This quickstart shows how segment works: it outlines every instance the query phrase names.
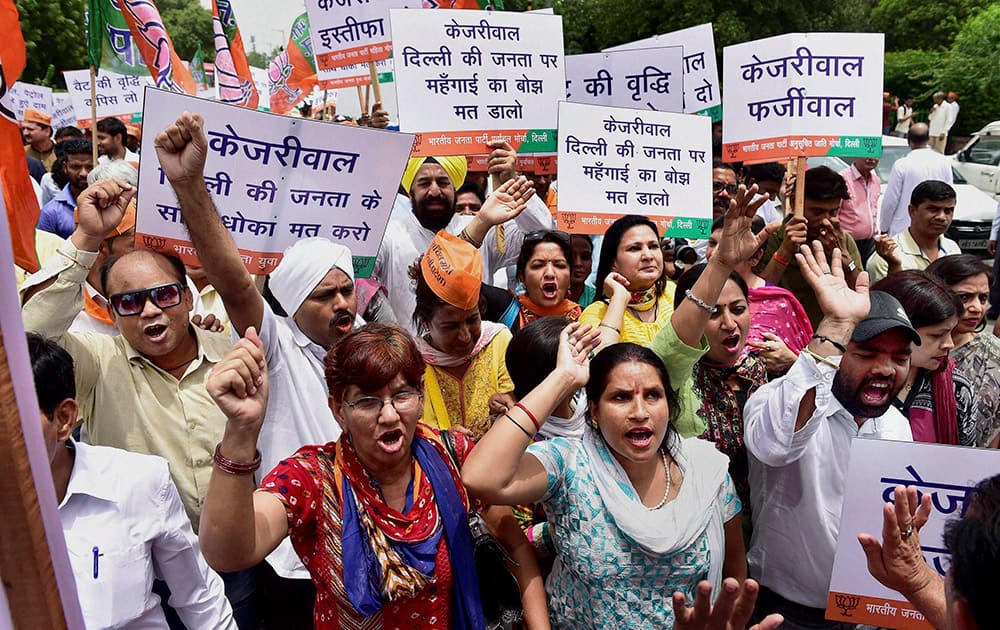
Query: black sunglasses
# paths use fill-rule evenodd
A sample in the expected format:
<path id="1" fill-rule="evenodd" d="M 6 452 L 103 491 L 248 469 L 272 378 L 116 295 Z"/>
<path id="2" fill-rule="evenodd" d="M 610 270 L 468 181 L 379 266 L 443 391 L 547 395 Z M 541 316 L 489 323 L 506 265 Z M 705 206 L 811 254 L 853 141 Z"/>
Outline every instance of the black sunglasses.
<path id="1" fill-rule="evenodd" d="M 571 242 L 571 237 L 569 233 L 558 230 L 538 230 L 526 234 L 524 238 L 524 242 L 543 240 L 547 236 L 551 235 L 566 243 Z"/>
<path id="2" fill-rule="evenodd" d="M 115 294 L 109 297 L 109 301 L 118 315 L 124 317 L 136 315 L 142 312 L 148 298 L 152 300 L 153 304 L 161 309 L 166 309 L 177 305 L 181 302 L 181 298 L 184 287 L 176 282 L 139 290 Z"/>
<path id="3" fill-rule="evenodd" d="M 740 187 L 736 184 L 729 184 L 727 185 L 722 182 L 717 181 L 713 181 L 713 192 L 719 193 L 725 190 L 729 195 L 734 196 L 738 193 Z"/>

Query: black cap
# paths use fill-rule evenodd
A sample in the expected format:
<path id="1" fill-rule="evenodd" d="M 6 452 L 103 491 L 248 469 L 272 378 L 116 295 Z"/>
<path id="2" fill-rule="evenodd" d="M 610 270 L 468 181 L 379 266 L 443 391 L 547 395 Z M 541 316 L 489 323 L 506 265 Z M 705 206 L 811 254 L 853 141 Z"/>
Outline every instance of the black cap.
<path id="1" fill-rule="evenodd" d="M 850 341 L 859 342 L 867 341 L 883 333 L 896 328 L 901 328 L 905 330 L 912 341 L 917 345 L 921 344 L 920 335 L 912 326 L 900 302 L 890 294 L 880 291 L 871 291 L 869 295 L 871 304 L 868 316 L 856 326 Z"/>

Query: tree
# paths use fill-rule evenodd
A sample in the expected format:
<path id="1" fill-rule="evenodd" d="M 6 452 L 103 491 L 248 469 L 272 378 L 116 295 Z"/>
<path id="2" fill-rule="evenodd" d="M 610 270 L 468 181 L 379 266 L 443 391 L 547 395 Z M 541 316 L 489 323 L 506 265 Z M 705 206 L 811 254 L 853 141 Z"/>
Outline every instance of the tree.
<path id="1" fill-rule="evenodd" d="M 86 48 L 84 18 L 85 0 L 15 0 L 25 41 L 27 64 L 21 77 L 22 81 L 55 87 L 62 84 L 62 78 L 56 71 L 86 67 Z"/>
<path id="2" fill-rule="evenodd" d="M 212 22 L 212 12 L 200 5 L 197 0 L 158 0 L 157 5 L 160 11 L 162 19 L 174 45 L 175 50 L 180 57 L 185 60 L 190 60 L 200 44 L 206 61 L 214 60 L 215 51 L 213 39 L 214 32 Z"/>
<path id="3" fill-rule="evenodd" d="M 916 5 L 910 0 L 880 0 L 878 4 L 871 12 L 871 21 L 876 30 L 886 33 L 886 50 L 900 50 L 915 49 L 932 51 L 948 49 L 965 22 L 973 15 L 994 2 L 994 0 L 925 0 Z"/>
<path id="4" fill-rule="evenodd" d="M 962 26 L 955 38 L 954 44 L 938 78 L 941 89 L 957 92 L 960 96 L 961 110 L 956 123 L 956 132 L 973 132 L 994 120 L 1000 120 L 1000 44 L 1000 4 L 995 3 L 990 7 L 980 12 Z"/>

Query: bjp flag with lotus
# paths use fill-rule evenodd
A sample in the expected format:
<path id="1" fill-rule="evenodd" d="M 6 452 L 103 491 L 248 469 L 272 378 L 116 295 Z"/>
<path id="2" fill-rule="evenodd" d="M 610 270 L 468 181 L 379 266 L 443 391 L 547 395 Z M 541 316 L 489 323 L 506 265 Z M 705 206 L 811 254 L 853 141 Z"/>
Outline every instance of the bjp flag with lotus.
<path id="1" fill-rule="evenodd" d="M 268 72 L 270 99 L 271 112 L 283 114 L 289 111 L 309 95 L 318 82 L 307 14 L 303 13 L 292 24 L 289 40 L 285 49 L 270 61 Z"/>

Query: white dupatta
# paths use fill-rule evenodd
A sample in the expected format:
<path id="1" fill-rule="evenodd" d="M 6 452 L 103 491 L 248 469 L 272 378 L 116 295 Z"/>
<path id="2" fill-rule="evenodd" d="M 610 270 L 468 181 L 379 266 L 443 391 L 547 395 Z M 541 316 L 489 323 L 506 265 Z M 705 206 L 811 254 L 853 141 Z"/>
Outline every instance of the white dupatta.
<path id="1" fill-rule="evenodd" d="M 583 444 L 593 469 L 593 475 L 601 498 L 612 520 L 627 538 L 652 555 L 668 555 L 689 547 L 707 530 L 711 561 L 708 578 L 713 587 L 713 595 L 717 595 L 721 586 L 725 547 L 722 506 L 718 496 L 728 473 L 728 457 L 716 449 L 713 443 L 696 438 L 681 439 L 676 450 L 675 460 L 683 473 L 683 480 L 680 491 L 676 498 L 658 510 L 650 510 L 644 506 L 622 467 L 610 452 L 603 438 L 597 430 L 588 425 L 584 431 Z"/>

